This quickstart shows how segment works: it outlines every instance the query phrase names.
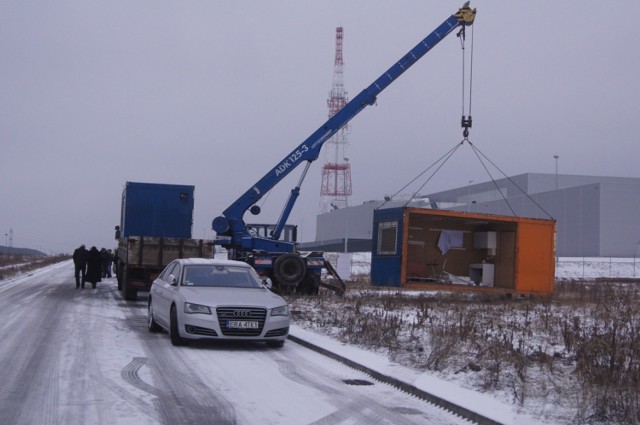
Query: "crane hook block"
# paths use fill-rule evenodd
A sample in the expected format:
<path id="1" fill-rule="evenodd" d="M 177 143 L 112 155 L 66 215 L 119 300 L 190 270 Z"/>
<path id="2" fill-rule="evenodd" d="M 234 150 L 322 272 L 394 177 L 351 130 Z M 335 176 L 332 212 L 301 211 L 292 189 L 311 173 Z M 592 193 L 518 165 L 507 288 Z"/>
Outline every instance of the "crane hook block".
<path id="1" fill-rule="evenodd" d="M 472 117 L 470 116 L 464 116 L 463 114 L 461 121 L 461 127 L 464 128 L 463 135 L 466 139 L 467 138 L 469 134 L 469 130 L 472 126 Z"/>
<path id="2" fill-rule="evenodd" d="M 470 2 L 466 2 L 454 15 L 462 25 L 472 25 L 474 21 L 476 13 L 476 9 L 472 9 L 468 6 Z"/>

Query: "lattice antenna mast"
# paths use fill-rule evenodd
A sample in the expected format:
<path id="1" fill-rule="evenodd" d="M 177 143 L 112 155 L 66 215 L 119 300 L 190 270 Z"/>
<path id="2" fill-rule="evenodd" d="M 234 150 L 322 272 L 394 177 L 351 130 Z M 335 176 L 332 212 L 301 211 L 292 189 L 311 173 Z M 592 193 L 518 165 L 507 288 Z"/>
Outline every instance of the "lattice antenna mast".
<path id="1" fill-rule="evenodd" d="M 351 170 L 347 154 L 349 126 L 348 124 L 342 127 L 327 143 L 324 154 L 324 164 L 322 170 L 320 213 L 328 212 L 333 209 L 345 207 L 349 205 L 350 196 L 352 195 Z M 332 87 L 327 102 L 330 118 L 334 115 L 348 103 L 347 93 L 344 87 L 343 76 L 344 65 L 343 60 L 343 41 L 344 35 L 342 27 L 336 27 L 335 57 Z"/>

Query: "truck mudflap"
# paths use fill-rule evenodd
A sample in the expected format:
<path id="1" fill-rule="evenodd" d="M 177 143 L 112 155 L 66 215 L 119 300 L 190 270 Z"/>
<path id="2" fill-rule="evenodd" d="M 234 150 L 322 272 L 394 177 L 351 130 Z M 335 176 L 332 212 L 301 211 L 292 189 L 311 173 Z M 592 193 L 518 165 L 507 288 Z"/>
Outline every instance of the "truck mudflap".
<path id="1" fill-rule="evenodd" d="M 328 274 L 334 278 L 337 283 L 320 282 L 320 286 L 334 291 L 337 295 L 342 296 L 346 291 L 346 286 L 343 281 L 340 277 L 335 269 L 330 262 L 325 260 L 324 262 L 324 266 Z"/>

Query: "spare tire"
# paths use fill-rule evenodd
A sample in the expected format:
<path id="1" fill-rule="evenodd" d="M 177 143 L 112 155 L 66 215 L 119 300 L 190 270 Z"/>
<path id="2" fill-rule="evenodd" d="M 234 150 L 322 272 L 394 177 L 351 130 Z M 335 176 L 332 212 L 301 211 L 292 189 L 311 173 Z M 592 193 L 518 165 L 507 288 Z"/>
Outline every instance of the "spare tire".
<path id="1" fill-rule="evenodd" d="M 302 280 L 306 273 L 306 263 L 299 255 L 292 253 L 287 253 L 278 257 L 274 263 L 273 272 L 275 279 L 284 286 L 297 286 Z"/>

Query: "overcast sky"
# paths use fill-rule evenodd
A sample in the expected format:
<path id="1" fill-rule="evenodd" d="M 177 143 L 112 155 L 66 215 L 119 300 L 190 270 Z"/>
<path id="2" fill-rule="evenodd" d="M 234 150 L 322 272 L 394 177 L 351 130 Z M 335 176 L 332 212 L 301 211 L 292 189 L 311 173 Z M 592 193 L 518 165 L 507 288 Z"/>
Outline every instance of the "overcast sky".
<path id="1" fill-rule="evenodd" d="M 193 236 L 212 238 L 211 221 L 328 119 L 327 98 L 332 83 L 336 26 L 344 26 L 344 83 L 351 99 L 459 8 L 463 0 L 258 1 L 74 0 L 10 0 L 0 2 L 0 237 L 13 228 L 13 246 L 40 249 L 48 253 L 70 252 L 81 243 L 114 248 L 113 229 L 119 221 L 121 192 L 126 181 L 196 185 Z M 640 33 L 633 19 L 640 15 L 638 0 L 603 1 L 543 0 L 520 2 L 491 0 L 471 2 L 478 12 L 474 27 L 473 126 L 469 139 L 508 175 L 530 172 L 555 173 L 554 155 L 559 155 L 559 173 L 640 177 L 640 146 L 636 131 L 640 94 Z M 351 121 L 348 155 L 352 167 L 353 205 L 394 193 L 463 139 L 459 125 L 462 109 L 460 43 L 453 33 L 380 95 L 376 106 L 367 108 Z M 424 189 L 427 194 L 490 179 L 468 146 L 463 146 Z M 313 240 L 320 197 L 322 157 L 311 168 L 289 223 L 301 226 L 302 241 Z M 287 195 L 298 179 L 302 166 L 277 187 L 262 206 L 263 214 L 254 221 L 271 222 L 278 218 Z"/>

